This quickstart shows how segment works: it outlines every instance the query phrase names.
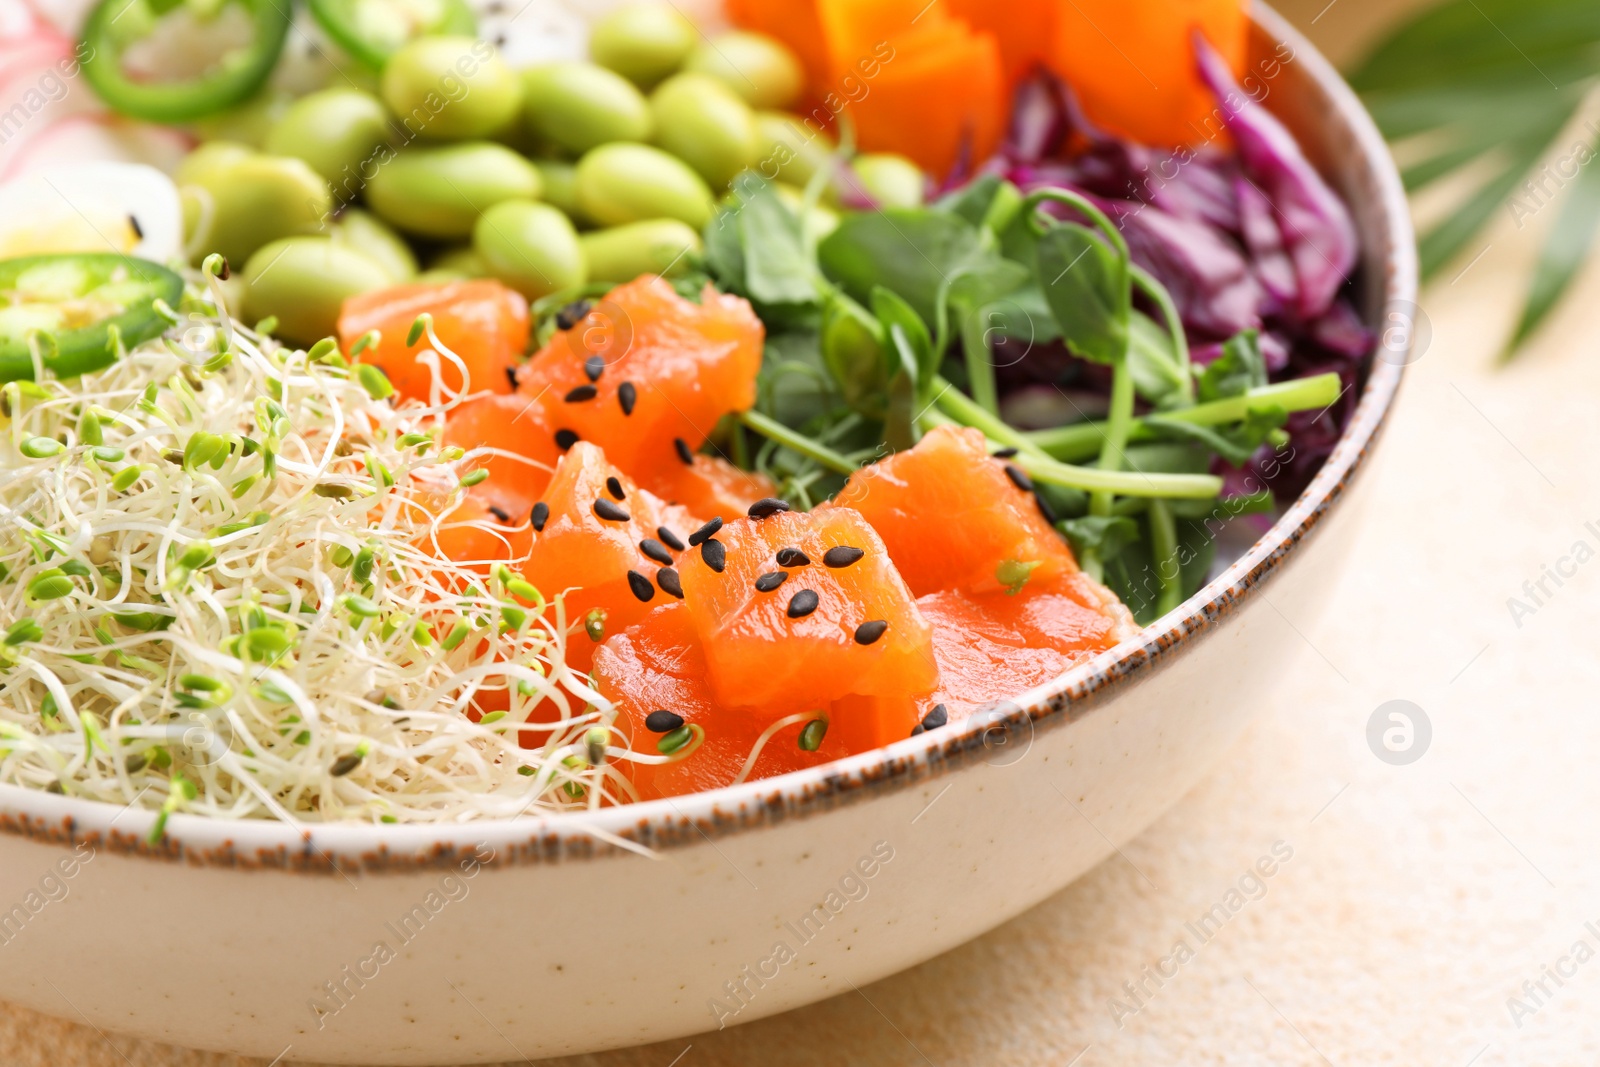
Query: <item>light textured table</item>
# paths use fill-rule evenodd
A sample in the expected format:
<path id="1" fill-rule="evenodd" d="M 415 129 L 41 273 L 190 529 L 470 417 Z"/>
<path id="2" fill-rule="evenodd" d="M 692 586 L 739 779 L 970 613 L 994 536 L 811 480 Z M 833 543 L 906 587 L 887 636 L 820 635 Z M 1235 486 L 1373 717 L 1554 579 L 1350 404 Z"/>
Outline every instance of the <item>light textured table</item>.
<path id="1" fill-rule="evenodd" d="M 1553 210 L 1519 233 L 1507 215 L 1472 268 L 1433 286 L 1424 302 L 1434 327 L 1431 348 L 1414 368 L 1377 469 L 1374 507 L 1346 580 L 1321 623 L 1298 620 L 1307 646 L 1281 669 L 1291 684 L 1211 777 L 1146 833 L 1073 886 L 990 935 L 905 974 L 804 1010 L 716 1035 L 564 1062 L 600 1067 L 709 1067 L 726 1064 L 1015 1065 L 1205 1064 L 1498 1065 L 1594 1063 L 1600 1055 L 1600 957 L 1576 963 L 1575 942 L 1599 949 L 1600 861 L 1594 838 L 1600 803 L 1600 655 L 1600 557 L 1585 564 L 1518 626 L 1506 602 L 1582 541 L 1600 547 L 1600 269 L 1590 271 L 1550 328 L 1510 370 L 1491 367 L 1514 310 L 1509 299 L 1531 261 L 1533 236 Z M 0 1009 L 0 1067 L 222 1067 L 239 1061 L 120 1039 L 23 1011 Z M 1432 718 L 1433 745 L 1417 764 L 1394 768 L 1375 759 L 1365 740 L 1366 721 L 1381 702 L 1413 700 Z M 1279 841 L 1293 853 L 1246 906 L 1203 944 L 1191 929 Z M 1314 28 L 1343 48 L 1365 30 L 1362 0 L 1339 0 Z M 1158 982 L 1153 976 L 1181 939 L 1195 952 Z M 1522 983 L 1543 981 L 1550 995 L 1537 1004 Z M 1565 957 L 1563 986 L 1543 976 Z M 1327 0 L 1301 5 L 1307 24 Z M 1511 1012 L 1512 996 L 1534 1010 Z"/>

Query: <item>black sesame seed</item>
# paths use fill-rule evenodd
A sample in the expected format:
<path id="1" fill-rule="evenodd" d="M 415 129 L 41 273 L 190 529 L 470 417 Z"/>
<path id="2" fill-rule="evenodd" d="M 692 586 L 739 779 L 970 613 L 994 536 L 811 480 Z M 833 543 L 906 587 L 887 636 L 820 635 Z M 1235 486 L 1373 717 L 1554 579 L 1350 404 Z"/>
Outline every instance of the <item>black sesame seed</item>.
<path id="1" fill-rule="evenodd" d="M 685 725 L 685 720 L 680 716 L 664 709 L 654 711 L 648 714 L 645 720 L 646 728 L 652 732 L 662 734 L 669 733 Z"/>
<path id="2" fill-rule="evenodd" d="M 556 317 L 556 323 L 561 330 L 570 330 L 584 319 L 589 313 L 592 307 L 590 302 L 586 300 L 580 300 L 569 304 L 558 311 Z"/>
<path id="3" fill-rule="evenodd" d="M 542 532 L 548 520 L 550 513 L 550 507 L 543 501 L 534 504 L 531 515 L 531 521 L 533 528 L 536 532 Z"/>
<path id="4" fill-rule="evenodd" d="M 725 546 L 720 542 L 714 539 L 708 539 L 700 545 L 702 559 L 713 571 L 720 573 L 724 572 L 726 559 Z"/>
<path id="5" fill-rule="evenodd" d="M 777 563 L 783 567 L 801 567 L 809 565 L 811 561 L 807 555 L 798 548 L 787 547 L 779 550 L 776 556 Z"/>
<path id="6" fill-rule="evenodd" d="M 1035 493 L 1035 502 L 1041 515 L 1053 526 L 1059 521 L 1054 509 L 1042 494 Z"/>
<path id="7" fill-rule="evenodd" d="M 754 584 L 758 592 L 769 593 L 780 587 L 790 575 L 785 571 L 775 571 L 763 574 L 756 579 Z"/>
<path id="8" fill-rule="evenodd" d="M 593 505 L 593 510 L 596 515 L 603 520 L 622 522 L 630 521 L 630 514 L 612 502 L 603 498 L 597 498 Z"/>
<path id="9" fill-rule="evenodd" d="M 517 371 L 515 367 L 508 366 L 504 368 L 504 372 L 511 390 L 515 392 L 518 387 Z"/>
<path id="10" fill-rule="evenodd" d="M 816 610 L 820 602 L 818 594 L 812 590 L 806 589 L 798 592 L 791 599 L 787 609 L 787 616 L 792 619 L 798 619 L 808 616 Z"/>
<path id="11" fill-rule="evenodd" d="M 637 398 L 637 392 L 635 387 L 631 382 L 625 381 L 618 386 L 617 397 L 624 416 L 630 416 L 633 412 Z"/>
<path id="12" fill-rule="evenodd" d="M 570 449 L 581 440 L 577 433 L 569 429 L 560 429 L 555 432 L 554 439 L 559 449 L 565 451 Z"/>
<path id="13" fill-rule="evenodd" d="M 604 357 L 597 354 L 587 357 L 584 363 L 584 372 L 592 383 L 599 380 L 606 366 Z"/>
<path id="14" fill-rule="evenodd" d="M 833 569 L 839 569 L 848 567 L 863 558 L 865 554 L 864 550 L 851 546 L 837 546 L 827 551 L 822 559 L 826 566 Z"/>
<path id="15" fill-rule="evenodd" d="M 663 591 L 681 601 L 684 597 L 680 576 L 677 570 L 673 568 L 667 567 L 660 569 L 657 573 L 657 583 Z"/>
<path id="16" fill-rule="evenodd" d="M 948 712 L 945 704 L 938 704 L 922 719 L 921 726 L 928 730 L 932 730 L 944 726 L 948 723 Z"/>
<path id="17" fill-rule="evenodd" d="M 579 385 L 571 390 L 563 397 L 565 403 L 577 403 L 593 400 L 598 395 L 595 385 Z"/>
<path id="18" fill-rule="evenodd" d="M 714 518 L 692 533 L 688 539 L 688 545 L 693 546 L 700 545 L 715 535 L 723 527 L 723 521 L 720 516 Z"/>
<path id="19" fill-rule="evenodd" d="M 920 735 L 925 732 L 925 729 L 921 723 L 914 725 L 910 732 L 910 737 L 915 737 Z"/>
<path id="20" fill-rule="evenodd" d="M 694 453 L 686 441 L 681 436 L 674 439 L 674 448 L 680 460 L 686 465 L 692 466 L 694 462 Z"/>
<path id="21" fill-rule="evenodd" d="M 790 511 L 792 507 L 785 501 L 778 498 L 769 497 L 757 501 L 748 508 L 748 516 L 753 519 L 764 519 L 780 513 Z"/>
<path id="22" fill-rule="evenodd" d="M 1012 464 L 1005 464 L 1005 471 L 1008 477 L 1018 489 L 1030 493 L 1035 492 L 1034 482 L 1028 474 L 1020 468 Z"/>
<path id="23" fill-rule="evenodd" d="M 992 458 L 1007 459 L 1015 457 L 1019 453 L 1019 449 L 1015 447 L 1006 447 L 992 453 Z"/>
<path id="24" fill-rule="evenodd" d="M 621 501 L 626 499 L 625 493 L 622 487 L 620 480 L 615 476 L 609 476 L 606 481 L 607 490 L 616 500 Z"/>
<path id="25" fill-rule="evenodd" d="M 647 577 L 634 570 L 628 570 L 627 575 L 627 580 L 632 592 L 639 601 L 647 603 L 652 599 L 655 593 L 655 587 Z"/>
<path id="26" fill-rule="evenodd" d="M 857 644 L 865 646 L 874 644 L 884 633 L 888 629 L 889 623 L 885 620 L 872 620 L 863 623 L 855 630 L 854 638 Z"/>
<path id="27" fill-rule="evenodd" d="M 497 505 L 489 505 L 487 510 L 503 523 L 509 522 L 511 517 L 509 513 Z"/>
<path id="28" fill-rule="evenodd" d="M 685 551 L 686 545 L 669 527 L 661 526 L 656 531 L 658 538 L 669 548 L 675 551 Z"/>
<path id="29" fill-rule="evenodd" d="M 142 241 L 145 235 L 143 229 L 136 216 L 130 214 L 128 217 L 129 224 L 137 239 Z"/>
<path id="30" fill-rule="evenodd" d="M 675 560 L 660 541 L 652 538 L 646 538 L 640 542 L 639 547 L 643 555 L 652 560 L 668 567 L 672 566 Z"/>

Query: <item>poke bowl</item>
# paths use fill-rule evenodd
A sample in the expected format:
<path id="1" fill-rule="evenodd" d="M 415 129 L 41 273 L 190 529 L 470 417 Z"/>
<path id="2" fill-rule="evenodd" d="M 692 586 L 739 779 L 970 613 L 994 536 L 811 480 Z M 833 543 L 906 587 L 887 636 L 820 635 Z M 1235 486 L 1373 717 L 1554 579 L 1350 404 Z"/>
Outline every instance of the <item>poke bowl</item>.
<path id="1" fill-rule="evenodd" d="M 589 1052 L 734 1026 L 867 985 L 971 940 L 1058 892 L 1176 804 L 1228 750 L 1301 651 L 1359 524 L 1368 470 L 1412 353 L 1416 268 L 1407 204 L 1381 136 L 1333 68 L 1286 21 L 1257 3 L 1233 48 L 1179 42 L 1201 71 L 1194 151 L 1156 152 L 1100 129 L 1129 124 L 1089 88 L 1007 68 L 1007 55 L 942 24 L 928 38 L 959 53 L 969 92 L 1005 98 L 1009 125 L 984 136 L 970 113 L 885 134 L 896 60 L 924 38 L 863 30 L 827 124 L 839 160 L 870 147 L 832 191 L 827 168 L 784 195 L 725 176 L 729 193 L 642 253 L 606 242 L 616 229 L 662 221 L 556 210 L 573 157 L 615 148 L 586 120 L 482 142 L 549 168 L 495 206 L 436 194 L 419 216 L 408 158 L 457 150 L 438 130 L 376 167 L 351 207 L 318 207 L 288 235 L 220 228 L 236 192 L 278 157 L 317 157 L 325 143 L 278 110 L 276 149 L 247 148 L 130 89 L 127 115 L 0 159 L 0 275 L 5 524 L 0 716 L 0 999 L 123 1034 L 266 1059 L 362 1064 L 484 1063 Z M 480 55 L 446 124 L 495 103 L 475 72 L 498 49 L 519 68 L 519 93 L 556 92 L 536 72 L 589 38 L 585 20 L 545 4 L 531 44 L 491 4 L 479 13 Z M 800 386 L 764 378 L 798 334 L 830 336 L 814 369 L 840 414 L 793 413 Z M 341 45 L 377 70 L 410 47 L 298 21 L 280 28 L 310 67 Z M 115 101 L 90 15 L 37 47 Z M 64 255 L 101 321 L 5 317 L 48 298 Z M 95 240 L 61 249 L 15 219 L 67 199 Z M 702 175 L 723 163 L 659 132 L 625 137 L 617 172 L 660 165 L 632 142 L 668 145 Z M 640 75 L 653 53 L 601 40 L 593 42 L 659 103 L 676 67 Z M 623 529 L 606 596 L 586 585 L 596 530 Z M 388 76 L 352 69 L 351 87 L 405 115 Z M 130 170 L 53 170 L 69 143 Z M 781 39 L 762 2 L 737 0 L 725 15 Z M 80 179 L 111 209 L 98 216 L 59 190 Z M 674 379 L 682 336 L 715 353 Z M 820 620 L 848 636 L 774 648 Z M 509 330 L 518 358 L 505 367 L 482 355 Z M 694 28 L 711 45 L 726 16 L 708 6 Z M 455 180 L 504 161 L 479 145 Z M 337 201 L 337 166 L 306 181 Z M 1028 236 L 1026 278 L 1005 241 Z M 270 590 L 305 587 L 285 608 Z"/>

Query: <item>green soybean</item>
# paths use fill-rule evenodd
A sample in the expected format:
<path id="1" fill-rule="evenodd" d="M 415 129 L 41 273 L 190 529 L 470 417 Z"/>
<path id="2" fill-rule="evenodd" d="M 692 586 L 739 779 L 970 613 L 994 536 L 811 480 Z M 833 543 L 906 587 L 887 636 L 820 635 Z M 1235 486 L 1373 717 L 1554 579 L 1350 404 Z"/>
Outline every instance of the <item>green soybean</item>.
<path id="1" fill-rule="evenodd" d="M 686 163 L 655 147 L 631 144 L 609 144 L 589 152 L 577 166 L 577 199 L 584 218 L 600 226 L 615 226 L 662 217 L 676 219 L 698 229 L 708 221 L 714 209 L 713 194 L 703 179 Z"/>
<path id="2" fill-rule="evenodd" d="M 396 284 L 415 278 L 419 266 L 409 245 L 393 229 L 370 213 L 356 208 L 349 208 L 342 213 L 332 235 L 335 242 L 362 254 L 382 266 Z"/>
<path id="3" fill-rule="evenodd" d="M 367 204 L 385 221 L 406 232 L 437 238 L 467 238 L 480 214 L 495 204 L 510 199 L 538 199 L 541 193 L 539 174 L 531 163 L 507 147 L 487 142 L 474 142 L 458 145 L 407 149 L 376 171 L 366 188 Z"/>
<path id="4" fill-rule="evenodd" d="M 674 76 L 662 84 L 651 97 L 651 108 L 655 121 L 655 143 L 692 166 L 715 189 L 723 189 L 741 171 L 760 161 L 761 133 L 749 106 L 721 82 L 704 74 L 687 73 Z"/>
<path id="5" fill-rule="evenodd" d="M 793 113 L 778 111 L 763 111 L 756 116 L 761 140 L 760 157 L 755 169 L 765 178 L 789 183 L 801 188 L 805 188 L 817 173 L 831 166 L 836 146 L 830 135 L 811 121 Z M 824 196 L 830 200 L 836 197 L 834 185 L 830 182 Z"/>
<path id="6" fill-rule="evenodd" d="M 655 219 L 583 234 L 579 239 L 587 265 L 589 282 L 625 283 L 645 274 L 678 275 L 686 272 L 691 265 L 691 259 L 702 251 L 701 238 L 696 230 L 676 219 Z"/>
<path id="7" fill-rule="evenodd" d="M 838 213 L 824 205 L 818 204 L 811 207 L 808 214 L 805 210 L 804 190 L 783 182 L 773 182 L 772 186 L 774 193 L 796 218 L 804 219 L 810 232 L 819 240 L 829 235 L 839 227 L 842 221 Z"/>
<path id="8" fill-rule="evenodd" d="M 264 245 L 279 238 L 316 233 L 323 228 L 334 206 L 327 182 L 299 159 L 261 155 L 242 145 L 220 142 L 202 147 L 183 162 L 177 173 L 178 185 L 187 189 L 185 200 L 186 227 L 199 251 L 196 261 L 215 251 L 234 264 L 241 264 Z"/>
<path id="9" fill-rule="evenodd" d="M 910 208 L 922 206 L 926 195 L 926 177 L 918 166 L 905 157 L 893 154 L 860 154 L 853 163 L 854 176 L 844 179 L 856 186 L 881 208 Z"/>
<path id="10" fill-rule="evenodd" d="M 502 202 L 484 213 L 475 226 L 473 246 L 491 276 L 512 287 L 530 300 L 583 285 L 586 280 L 585 260 L 577 234 L 567 216 L 549 205 L 522 200 Z"/>
<path id="11" fill-rule="evenodd" d="M 431 140 L 464 140 L 486 137 L 510 125 L 522 106 L 522 83 L 489 43 L 459 36 L 419 37 L 401 48 L 388 61 L 381 79 L 381 96 L 390 109 L 413 134 Z"/>
<path id="12" fill-rule="evenodd" d="M 533 68 L 524 73 L 524 115 L 531 133 L 576 156 L 597 146 L 616 141 L 648 141 L 652 130 L 652 114 L 647 100 L 633 84 L 615 72 L 591 63 L 559 62 Z"/>
<path id="13" fill-rule="evenodd" d="M 330 88 L 304 97 L 294 103 L 274 126 L 265 141 L 265 149 L 269 154 L 300 159 L 333 186 L 355 189 L 360 187 L 362 166 L 389 140 L 390 128 L 384 104 L 371 94 L 350 88 Z"/>
<path id="14" fill-rule="evenodd" d="M 295 342 L 308 343 L 335 333 L 341 305 L 346 298 L 393 284 L 384 266 L 328 237 L 293 237 L 267 244 L 248 260 L 244 270 L 246 285 L 244 302 L 246 314 L 253 321 L 272 316 L 278 318 L 278 335 Z"/>
<path id="15" fill-rule="evenodd" d="M 595 62 L 624 76 L 642 88 L 649 89 L 681 68 L 699 40 L 698 28 L 669 3 L 635 3 L 620 8 L 603 18 L 595 25 L 590 42 L 591 54 Z"/>
<path id="16" fill-rule="evenodd" d="M 249 100 L 219 113 L 195 120 L 189 127 L 204 142 L 222 141 L 237 142 L 258 149 L 262 147 L 275 126 L 294 103 L 296 97 L 282 88 L 270 87 L 262 90 Z"/>
<path id="17" fill-rule="evenodd" d="M 688 58 L 684 69 L 714 77 L 742 98 L 751 108 L 766 109 L 790 107 L 798 98 L 804 87 L 804 71 L 796 55 L 778 40 L 763 34 L 744 31 L 731 31 L 699 44 Z"/>
<path id="18" fill-rule="evenodd" d="M 583 217 L 578 203 L 576 166 L 572 163 L 550 160 L 535 160 L 534 165 L 539 173 L 542 186 L 541 200 L 560 210 L 575 222 L 581 222 Z"/>
<path id="19" fill-rule="evenodd" d="M 449 248 L 442 252 L 429 263 L 427 271 L 418 280 L 447 277 L 459 280 L 484 278 L 489 277 L 489 272 L 486 264 L 472 245 L 462 245 Z"/>

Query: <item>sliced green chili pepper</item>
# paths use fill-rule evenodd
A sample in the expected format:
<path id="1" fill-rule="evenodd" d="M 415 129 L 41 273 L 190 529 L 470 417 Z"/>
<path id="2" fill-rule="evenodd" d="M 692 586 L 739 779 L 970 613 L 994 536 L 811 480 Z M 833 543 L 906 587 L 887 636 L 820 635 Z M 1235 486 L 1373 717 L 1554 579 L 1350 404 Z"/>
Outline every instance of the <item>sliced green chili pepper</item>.
<path id="1" fill-rule="evenodd" d="M 434 35 L 475 36 L 476 18 L 465 0 L 310 0 L 309 8 L 318 25 L 348 54 L 374 71 L 381 71 L 393 53 L 415 38 Z"/>
<path id="2" fill-rule="evenodd" d="M 101 0 L 86 23 L 82 46 L 84 74 L 101 98 L 116 111 L 136 118 L 165 123 L 185 122 L 225 110 L 248 99 L 267 81 L 283 49 L 291 23 L 291 4 L 285 0 Z M 124 52 L 156 30 L 156 23 L 182 5 L 194 19 L 209 19 L 235 3 L 245 8 L 254 29 L 248 44 L 224 50 L 206 73 L 185 81 L 139 80 L 124 68 Z"/>
<path id="3" fill-rule="evenodd" d="M 45 369 L 59 378 L 73 377 L 107 366 L 117 358 L 119 342 L 128 349 L 159 335 L 168 324 L 155 308 L 157 300 L 176 306 L 183 293 L 183 281 L 177 274 L 150 262 L 113 253 L 43 255 L 0 261 L 0 382 L 34 378 L 34 346 Z"/>

